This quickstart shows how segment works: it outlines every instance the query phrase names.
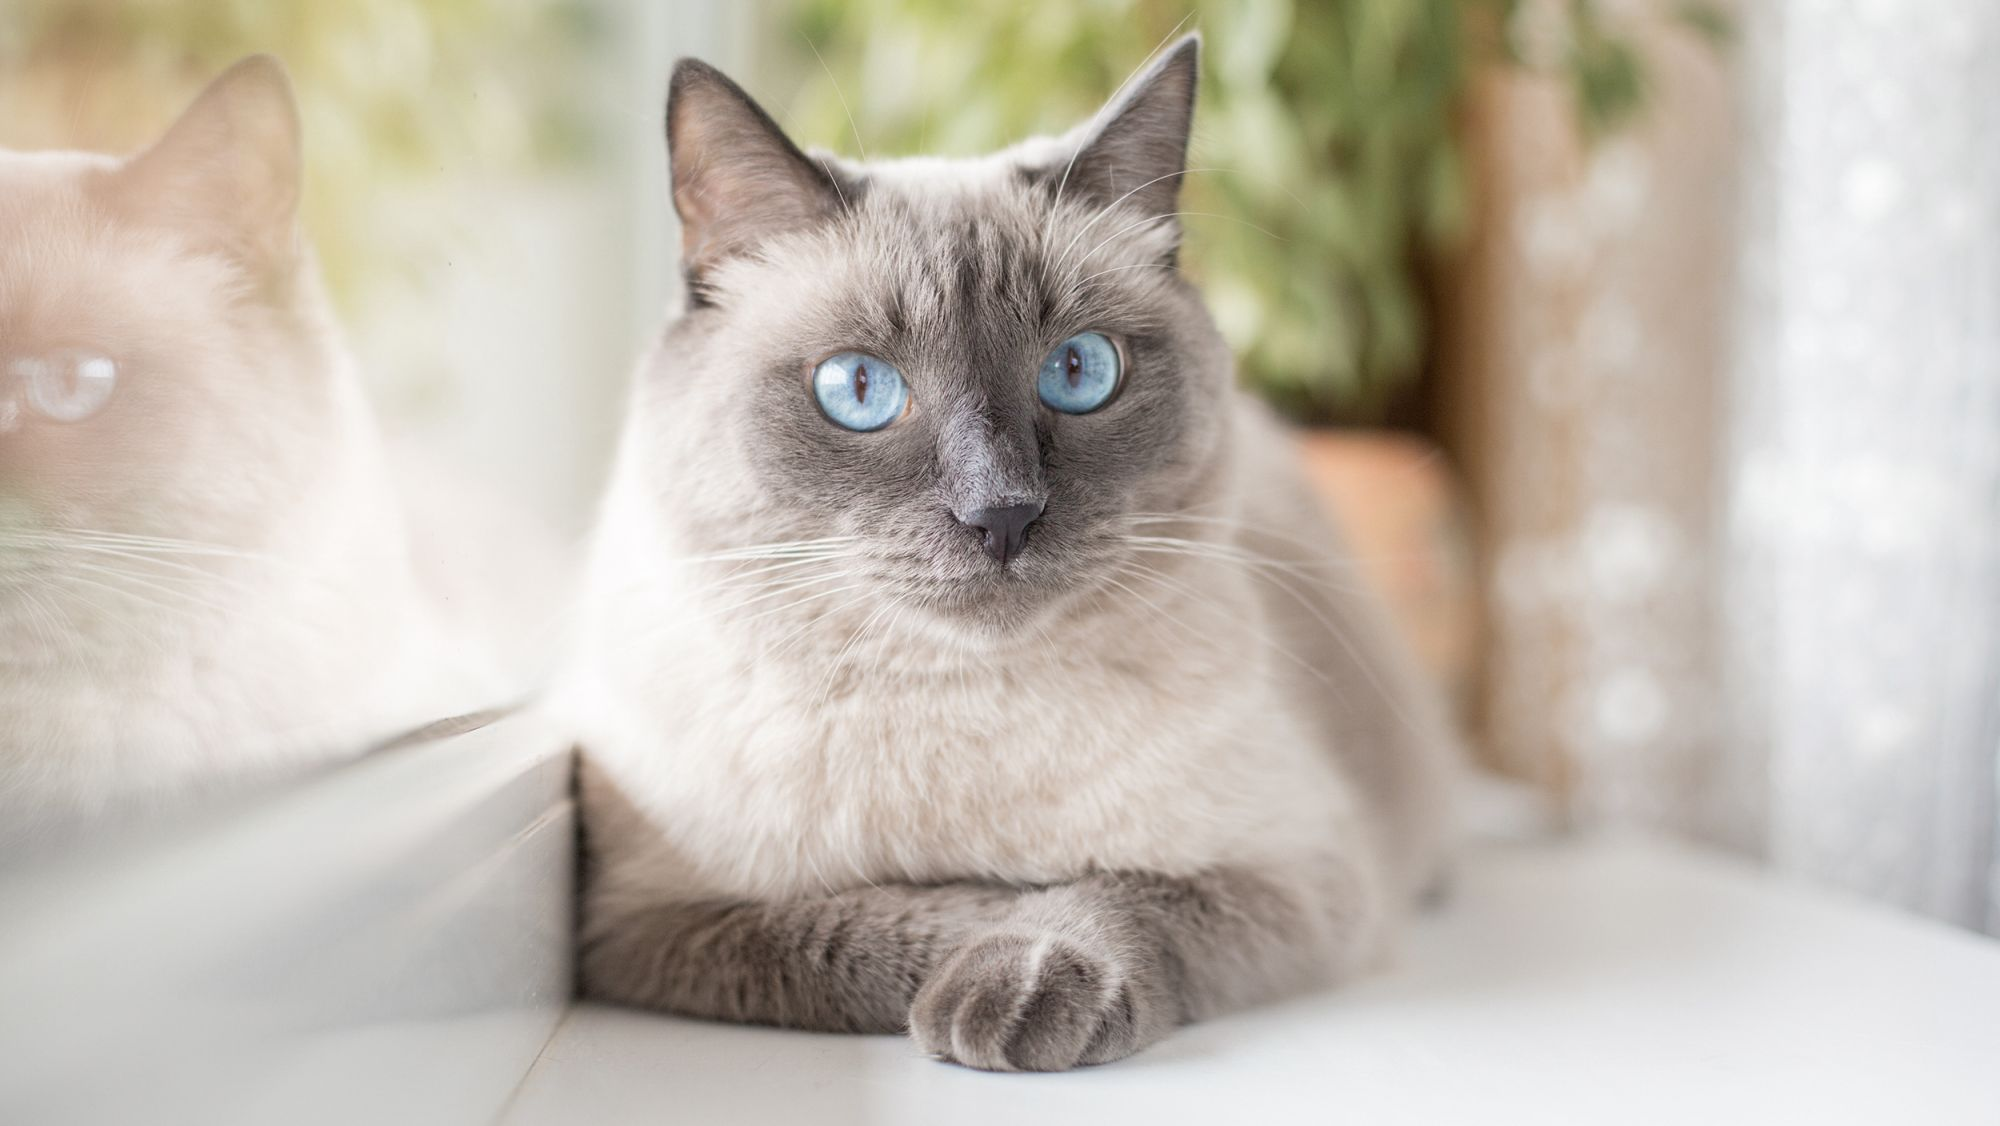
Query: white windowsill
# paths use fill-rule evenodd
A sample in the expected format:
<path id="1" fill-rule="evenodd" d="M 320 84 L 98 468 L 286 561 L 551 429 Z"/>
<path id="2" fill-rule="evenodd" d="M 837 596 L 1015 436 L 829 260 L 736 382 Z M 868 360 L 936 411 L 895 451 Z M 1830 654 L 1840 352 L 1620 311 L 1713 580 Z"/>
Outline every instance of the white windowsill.
<path id="1" fill-rule="evenodd" d="M 492 1122 L 559 1018 L 568 998 L 573 842 L 567 743 L 523 716 L 465 734 L 383 752 L 254 803 L 56 865 L 0 878 L 0 1121 L 13 1126 L 88 1126 L 129 1123 L 270 1126 L 408 1123 L 441 1126 Z"/>
<path id="2" fill-rule="evenodd" d="M 525 717 L 369 760 L 50 888 L 0 884 L 0 1122 L 482 1126 L 616 1126 L 630 1122 L 1028 1124 L 1334 1121 L 1363 1123 L 1612 1122 L 2000 1123 L 2000 943 L 1767 876 L 1707 853 L 1643 843 L 1588 842 L 1490 848 L 1467 859 L 1451 902 L 1418 922 L 1397 968 L 1349 988 L 1189 1028 L 1127 1062 L 1065 1075 L 992 1076 L 920 1059 L 904 1038 L 831 1036 L 718 1025 L 586 1005 L 567 1008 L 573 829 L 564 741 Z"/>
<path id="3" fill-rule="evenodd" d="M 829 1036 L 707 1024 L 588 1005 L 573 1009 L 502 1119 L 507 1126 L 610 1126 L 653 1122 L 978 1124 L 1322 1122 L 1383 1123 L 2000 1123 L 2000 943 L 1759 875 L 1722 858 L 1664 846 L 1605 842 L 1517 848 L 1471 857 L 1450 903 L 1419 923 L 1398 969 L 1347 989 L 1185 1029 L 1154 1049 L 1116 1065 L 1061 1075 L 986 1075 L 921 1059 L 904 1038 Z"/>

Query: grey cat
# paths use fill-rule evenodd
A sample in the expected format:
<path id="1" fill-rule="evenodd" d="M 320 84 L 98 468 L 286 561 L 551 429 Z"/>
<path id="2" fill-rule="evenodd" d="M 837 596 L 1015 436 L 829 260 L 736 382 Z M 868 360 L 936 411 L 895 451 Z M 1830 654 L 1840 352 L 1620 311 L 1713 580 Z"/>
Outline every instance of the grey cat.
<path id="1" fill-rule="evenodd" d="M 584 737 L 580 787 L 588 839 L 580 983 L 591 997 L 711 1018 L 863 1033 L 908 1030 L 923 1051 L 981 1069 L 1055 1070 L 1124 1058 L 1186 1022 L 1339 980 L 1371 966 L 1441 862 L 1453 737 L 1301 481 L 1286 431 L 1233 386 L 1231 359 L 1201 300 L 1177 267 L 1179 192 L 1194 104 L 1199 43 L 1174 44 L 1086 127 L 978 159 L 853 162 L 797 150 L 742 90 L 702 62 L 679 63 L 667 106 L 674 201 L 683 223 L 688 305 L 642 366 L 599 530 L 561 706 Z"/>

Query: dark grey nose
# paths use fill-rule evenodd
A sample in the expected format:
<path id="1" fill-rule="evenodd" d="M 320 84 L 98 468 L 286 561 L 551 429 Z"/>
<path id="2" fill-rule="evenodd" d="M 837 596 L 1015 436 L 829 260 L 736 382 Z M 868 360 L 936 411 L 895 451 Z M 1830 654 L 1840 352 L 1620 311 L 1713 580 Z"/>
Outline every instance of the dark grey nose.
<path id="1" fill-rule="evenodd" d="M 962 523 L 983 535 L 983 549 L 1003 565 L 1020 554 L 1025 542 L 1026 529 L 1043 513 L 1043 503 L 1029 503 L 979 509 L 966 516 L 960 518 Z"/>

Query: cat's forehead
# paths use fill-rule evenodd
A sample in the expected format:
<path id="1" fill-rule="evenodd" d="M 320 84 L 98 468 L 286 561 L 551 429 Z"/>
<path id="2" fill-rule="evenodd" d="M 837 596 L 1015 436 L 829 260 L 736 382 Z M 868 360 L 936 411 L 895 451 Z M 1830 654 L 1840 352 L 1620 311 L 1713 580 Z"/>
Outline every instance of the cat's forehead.
<path id="1" fill-rule="evenodd" d="M 967 157 L 913 156 L 890 158 L 858 163 L 839 162 L 852 173 L 885 190 L 916 198 L 945 198 L 980 195 L 1016 180 L 1022 165 L 1016 150 L 1009 150 Z M 815 158 L 826 159 L 825 154 L 814 152 Z"/>
<path id="2" fill-rule="evenodd" d="M 969 158 L 911 157 L 844 165 L 850 184 L 856 186 L 863 198 L 850 201 L 864 224 L 878 227 L 877 236 L 904 233 L 913 240 L 929 244 L 978 237 L 982 230 L 1019 233 L 1040 209 L 1041 197 L 1034 192 L 1022 166 L 1005 153 Z"/>
<path id="3" fill-rule="evenodd" d="M 1131 308 L 1160 283 L 1161 271 L 1123 272 L 1117 266 L 1159 263 L 1172 247 L 1171 230 L 1104 213 L 1075 194 L 1058 202 L 1049 176 L 1062 162 L 1030 148 L 1034 142 L 976 158 L 917 157 L 854 163 L 819 154 L 849 191 L 835 221 L 723 267 L 714 277 L 743 334 L 777 340 L 797 339 L 800 347 L 923 345 L 999 347 L 1006 340 L 1030 350 Z"/>
<path id="4" fill-rule="evenodd" d="M 220 263 L 186 254 L 174 239 L 157 230 L 125 224 L 96 188 L 122 162 L 96 154 L 0 151 L 0 230 L 15 232 L 0 240 L 0 342 L 13 352 L 72 344 L 152 346 L 176 326 L 213 308 L 224 300 L 232 282 Z"/>
<path id="5" fill-rule="evenodd" d="M 96 154 L 69 152 L 22 152 L 0 149 L 0 229 L 29 230 L 29 225 L 57 221 L 80 211 L 85 206 L 89 183 L 118 168 L 117 159 Z"/>
<path id="6" fill-rule="evenodd" d="M 0 187 L 15 188 L 68 184 L 73 186 L 89 173 L 114 170 L 121 163 L 117 158 L 95 153 L 67 151 L 18 151 L 0 148 Z"/>

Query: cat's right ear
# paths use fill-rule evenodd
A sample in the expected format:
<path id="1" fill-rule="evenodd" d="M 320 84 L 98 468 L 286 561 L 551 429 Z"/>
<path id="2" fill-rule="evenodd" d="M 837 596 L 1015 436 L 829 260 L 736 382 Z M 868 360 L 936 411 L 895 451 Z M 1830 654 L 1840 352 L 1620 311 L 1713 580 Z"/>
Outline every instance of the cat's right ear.
<path id="1" fill-rule="evenodd" d="M 681 221 L 683 266 L 696 286 L 704 272 L 723 260 L 742 254 L 774 234 L 801 229 L 825 220 L 845 204 L 842 191 L 831 170 L 800 151 L 752 99 L 721 72 L 695 59 L 682 59 L 671 78 L 667 109 L 667 130 L 674 205 Z"/>
<path id="2" fill-rule="evenodd" d="M 161 139 L 129 161 L 112 179 L 118 209 L 179 230 L 202 246 L 232 256 L 260 275 L 279 277 L 294 263 L 298 251 L 297 216 L 302 181 L 300 125 L 291 83 L 281 63 L 267 54 L 244 58 L 211 82 Z"/>

